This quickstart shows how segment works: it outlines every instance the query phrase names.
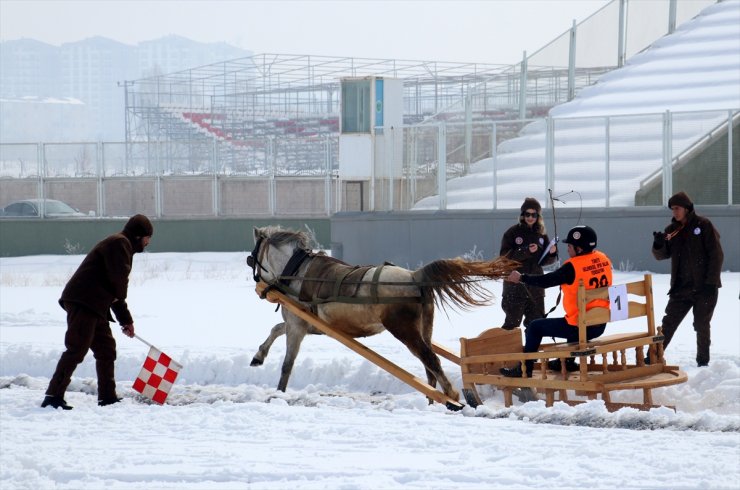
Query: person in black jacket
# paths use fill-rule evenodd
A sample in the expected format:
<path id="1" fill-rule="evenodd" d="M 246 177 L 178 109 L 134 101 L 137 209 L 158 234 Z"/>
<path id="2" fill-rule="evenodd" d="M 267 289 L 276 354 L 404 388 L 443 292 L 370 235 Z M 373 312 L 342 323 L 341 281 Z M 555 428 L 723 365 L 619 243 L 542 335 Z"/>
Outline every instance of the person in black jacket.
<path id="1" fill-rule="evenodd" d="M 63 290 L 59 303 L 67 313 L 67 331 L 65 335 L 65 351 L 61 355 L 41 406 L 68 410 L 73 408 L 64 401 L 64 395 L 75 369 L 83 360 L 88 351 L 92 349 L 96 362 L 96 371 L 98 382 L 98 405 L 104 406 L 119 402 L 114 376 L 114 362 L 116 358 L 116 344 L 109 324 L 112 320 L 111 309 L 121 325 L 124 335 L 134 337 L 134 323 L 126 302 L 129 276 L 134 254 L 145 250 L 153 233 L 153 226 L 147 217 L 139 214 L 130 218 L 121 232 L 110 236 L 101 241 L 89 252 Z"/>
<path id="2" fill-rule="evenodd" d="M 501 242 L 500 255 L 520 262 L 521 266 L 516 270 L 520 273 L 529 274 L 543 274 L 542 265 L 549 265 L 557 260 L 557 250 L 555 245 L 550 246 L 541 214 L 541 205 L 535 198 L 527 197 L 520 208 L 521 213 L 517 224 L 509 228 L 504 234 Z M 519 327 L 523 317 L 525 328 L 531 321 L 544 317 L 545 313 L 544 301 L 545 293 L 543 288 L 527 285 L 523 283 L 504 282 L 502 295 L 501 306 L 506 315 L 504 323 L 501 328 L 509 330 Z M 551 248 L 544 254 L 547 247 Z"/>
<path id="3" fill-rule="evenodd" d="M 678 327 L 689 311 L 693 309 L 694 325 L 697 341 L 696 361 L 699 366 L 707 366 L 710 360 L 710 323 L 718 298 L 718 288 L 721 287 L 720 274 L 724 256 L 720 242 L 720 237 L 710 220 L 695 213 L 693 203 L 685 192 L 678 192 L 669 199 L 668 206 L 672 211 L 673 219 L 663 232 L 655 231 L 651 254 L 658 260 L 671 258 L 671 285 L 668 293 L 669 299 L 662 322 L 662 327 L 665 338 L 663 345 L 667 348 Z"/>

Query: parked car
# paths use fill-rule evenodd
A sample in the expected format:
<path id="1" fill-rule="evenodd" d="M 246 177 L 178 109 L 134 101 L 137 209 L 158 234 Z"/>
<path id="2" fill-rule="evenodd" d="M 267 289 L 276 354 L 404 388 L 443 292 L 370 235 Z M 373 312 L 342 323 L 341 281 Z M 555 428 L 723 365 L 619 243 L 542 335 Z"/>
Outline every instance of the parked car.
<path id="1" fill-rule="evenodd" d="M 0 217 L 18 217 L 29 218 L 42 216 L 52 218 L 79 218 L 88 216 L 77 209 L 59 200 L 45 199 L 26 199 L 12 202 L 5 206 L 0 213 Z"/>

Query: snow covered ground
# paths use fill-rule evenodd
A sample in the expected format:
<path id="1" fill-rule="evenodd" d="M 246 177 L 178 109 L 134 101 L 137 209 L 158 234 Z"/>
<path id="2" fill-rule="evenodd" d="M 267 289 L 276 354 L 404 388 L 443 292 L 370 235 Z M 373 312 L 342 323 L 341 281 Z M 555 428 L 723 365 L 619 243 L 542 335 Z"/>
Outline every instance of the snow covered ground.
<path id="1" fill-rule="evenodd" d="M 76 408 L 66 412 L 38 407 L 62 349 L 66 316 L 57 303 L 61 290 L 83 256 L 35 256 L 0 259 L 0 489 L 136 489 L 140 488 L 231 489 L 341 488 L 345 489 L 640 488 L 736 488 L 740 477 L 740 273 L 725 273 L 713 327 L 712 360 L 708 368 L 695 367 L 695 338 L 690 319 L 684 320 L 666 356 L 689 373 L 688 383 L 655 390 L 656 402 L 676 405 L 677 412 L 664 408 L 642 413 L 628 408 L 609 414 L 598 401 L 573 408 L 561 404 L 547 410 L 540 401 L 504 408 L 502 394 L 484 389 L 485 406 L 454 413 L 439 405 L 429 406 L 421 395 L 328 337 L 309 336 L 304 343 L 286 394 L 275 391 L 285 344 L 279 338 L 263 367 L 249 367 L 252 356 L 279 317 L 273 305 L 257 298 L 244 253 L 148 253 L 135 256 L 129 299 L 138 334 L 185 365 L 166 406 L 151 405 L 130 388 L 149 349 L 113 329 L 118 343 L 117 380 L 123 403 L 109 407 L 97 407 L 94 364 L 91 353 L 78 368 L 65 399 Z M 466 312 L 437 312 L 434 339 L 457 350 L 459 336 L 470 337 L 504 320 L 498 304 Z M 422 365 L 396 340 L 385 333 L 363 341 L 382 355 L 423 378 Z M 666 305 L 669 276 L 654 275 L 657 321 Z M 453 383 L 460 387 L 460 371 L 454 364 L 442 361 Z M 617 283 L 640 278 L 643 272 L 631 271 L 616 273 Z M 609 332 L 631 329 L 627 321 L 609 325 Z M 501 283 L 489 283 L 499 298 Z M 555 303 L 554 291 L 547 295 L 548 307 Z"/>

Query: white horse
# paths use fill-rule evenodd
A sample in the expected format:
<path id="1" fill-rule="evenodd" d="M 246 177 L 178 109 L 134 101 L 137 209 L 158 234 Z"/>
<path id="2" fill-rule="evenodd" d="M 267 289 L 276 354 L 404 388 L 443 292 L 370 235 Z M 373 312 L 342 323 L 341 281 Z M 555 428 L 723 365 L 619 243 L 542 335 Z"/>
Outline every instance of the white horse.
<path id="1" fill-rule="evenodd" d="M 437 260 L 415 271 L 392 265 L 365 267 L 351 266 L 323 254 L 310 252 L 310 239 L 306 233 L 286 230 L 276 227 L 254 228 L 255 247 L 248 260 L 256 281 L 263 281 L 306 306 L 335 329 L 353 338 L 371 336 L 386 330 L 403 343 L 424 365 L 429 384 L 435 388 L 437 381 L 446 395 L 458 401 L 459 396 L 442 369 L 439 359 L 432 349 L 432 333 L 435 301 L 441 306 L 452 305 L 463 309 L 488 304 L 492 294 L 479 284 L 480 279 L 503 279 L 519 264 L 501 256 L 491 261 L 467 261 L 460 259 Z M 322 333 L 304 320 L 282 307 L 283 322 L 274 326 L 252 361 L 253 366 L 262 364 L 274 339 L 286 333 L 286 349 L 278 389 L 284 392 L 304 335 Z"/>

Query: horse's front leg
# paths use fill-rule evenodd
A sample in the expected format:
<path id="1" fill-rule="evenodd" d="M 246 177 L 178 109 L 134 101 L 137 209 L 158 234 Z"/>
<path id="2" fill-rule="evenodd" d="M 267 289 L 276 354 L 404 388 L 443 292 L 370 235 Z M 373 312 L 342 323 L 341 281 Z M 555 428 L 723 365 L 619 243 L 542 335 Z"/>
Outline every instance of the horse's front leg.
<path id="1" fill-rule="evenodd" d="M 428 384 L 433 388 L 436 388 L 437 384 L 437 380 L 435 375 L 429 369 L 425 367 L 425 370 Z M 427 397 L 428 402 L 430 405 L 434 404 L 434 400 L 431 398 Z"/>
<path id="2" fill-rule="evenodd" d="M 291 373 L 302 342 L 309 330 L 309 324 L 306 322 L 296 317 L 290 319 L 286 318 L 286 351 L 281 370 L 281 374 L 277 390 L 285 392 L 287 387 L 288 381 Z"/>
<path id="3" fill-rule="evenodd" d="M 268 354 L 271 347 L 275 340 L 280 336 L 285 334 L 286 330 L 285 321 L 277 324 L 271 329 L 270 333 L 264 342 L 260 346 L 257 352 L 250 363 L 251 366 L 259 366 L 263 364 L 265 359 Z"/>

